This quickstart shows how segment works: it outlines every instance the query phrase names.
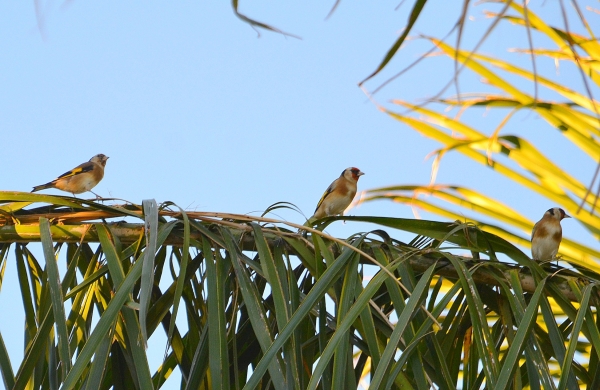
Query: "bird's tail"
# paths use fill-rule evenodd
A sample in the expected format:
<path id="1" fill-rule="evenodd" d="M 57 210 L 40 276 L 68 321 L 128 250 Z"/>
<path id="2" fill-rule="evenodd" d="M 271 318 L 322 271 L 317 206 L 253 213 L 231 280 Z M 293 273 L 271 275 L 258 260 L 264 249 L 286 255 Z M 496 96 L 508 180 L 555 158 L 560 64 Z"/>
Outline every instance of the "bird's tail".
<path id="1" fill-rule="evenodd" d="M 45 189 L 50 188 L 54 188 L 54 182 L 50 182 L 42 185 L 35 186 L 31 192 L 36 192 Z"/>

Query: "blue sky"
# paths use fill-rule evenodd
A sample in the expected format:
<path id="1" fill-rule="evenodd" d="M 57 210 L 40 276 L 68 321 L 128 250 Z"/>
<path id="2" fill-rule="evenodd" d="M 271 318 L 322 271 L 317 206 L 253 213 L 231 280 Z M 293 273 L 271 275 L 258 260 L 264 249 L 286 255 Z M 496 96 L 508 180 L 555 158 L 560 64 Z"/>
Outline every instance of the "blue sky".
<path id="1" fill-rule="evenodd" d="M 356 166 L 366 173 L 359 182 L 360 190 L 396 184 L 426 184 L 429 180 L 432 160 L 424 157 L 438 146 L 377 110 L 357 84 L 375 69 L 404 26 L 412 2 L 390 1 L 368 2 L 342 1 L 331 18 L 324 20 L 334 2 L 295 2 L 266 0 L 241 2 L 239 11 L 301 38 L 294 38 L 262 30 L 257 31 L 235 17 L 229 2 L 56 1 L 42 2 L 37 12 L 34 1 L 0 2 L 0 87 L 0 124 L 4 146 L 0 161 L 6 172 L 0 177 L 1 189 L 28 191 L 101 152 L 109 156 L 104 180 L 94 189 L 96 193 L 140 203 L 144 199 L 169 200 L 189 210 L 243 213 L 260 212 L 277 201 L 293 202 L 309 217 L 326 186 L 347 166 Z M 468 163 L 461 155 L 449 154 L 444 160 L 436 182 L 460 184 L 494 195 L 535 221 L 553 204 L 519 188 L 488 169 Z M 540 118 L 525 113 L 516 115 L 507 130 L 530 138 L 574 175 L 587 184 L 595 166 L 592 160 L 572 158 L 573 148 Z M 393 82 L 374 97 L 386 107 L 393 98 L 419 102 L 433 95 L 450 79 L 454 69 L 449 60 L 440 56 Z M 425 18 L 416 25 L 414 32 L 443 37 L 459 15 L 455 2 L 431 0 L 425 7 Z M 423 40 L 411 40 L 383 73 L 365 85 L 371 91 L 430 48 Z M 504 52 L 509 47 L 526 47 L 525 31 L 505 25 L 481 48 L 484 53 Z M 471 48 L 489 23 L 482 11 L 496 8 L 486 4 L 472 8 L 463 45 Z M 376 201 L 352 210 L 351 214 L 414 217 L 409 207 Z M 492 132 L 499 118 L 478 111 L 468 117 L 473 124 Z M 490 91 L 476 76 L 465 74 L 460 87 L 465 91 Z M 366 228 L 339 223 L 328 230 L 331 234 L 345 236 Z M 585 242 L 594 242 L 571 220 L 564 234 Z M 303 223 L 301 215 L 281 212 L 280 217 Z M 547 16 L 556 11 L 554 3 L 535 11 Z M 0 297 L 0 310 L 7 307 L 5 285 Z M 561 69 L 562 82 L 575 74 L 568 69 Z M 550 59 L 537 65 L 551 69 L 554 65 Z M 586 16 L 597 23 L 599 15 L 588 12 Z M 19 341 L 8 348 L 19 350 L 23 348 Z M 528 58 L 522 55 L 517 60 L 526 65 Z M 3 336 L 8 324 L 0 322 Z M 424 213 L 425 218 L 440 219 Z"/>
<path id="2" fill-rule="evenodd" d="M 261 210 L 278 201 L 290 201 L 310 215 L 323 190 L 347 166 L 356 166 L 366 172 L 359 185 L 363 189 L 400 183 L 427 183 L 432 162 L 424 157 L 438 146 L 378 111 L 356 84 L 373 71 L 400 31 L 409 11 L 408 3 L 395 12 L 396 3 L 362 4 L 342 2 L 331 18 L 325 21 L 330 5 L 266 2 L 242 3 L 240 11 L 296 35 L 298 39 L 264 31 L 257 32 L 234 16 L 229 4 L 113 2 L 94 4 L 72 1 L 40 5 L 40 26 L 36 21 L 34 2 L 1 4 L 2 62 L 0 108 L 0 122 L 6 144 L 19 146 L 5 149 L 1 163 L 15 166 L 12 174 L 2 177 L 2 189 L 27 191 L 34 185 L 44 183 L 100 152 L 110 156 L 105 178 L 94 192 L 139 203 L 143 199 L 171 200 L 188 209 L 246 213 Z M 432 59 L 427 65 L 402 77 L 374 96 L 381 105 L 396 98 L 417 102 L 434 94 L 451 76 L 454 68 L 446 58 Z M 443 165 L 437 182 L 459 182 L 474 187 L 494 176 L 487 168 L 470 166 L 477 173 L 467 178 L 456 170 L 464 160 L 460 155 L 449 155 Z M 365 85 L 371 90 L 428 49 L 424 41 L 410 42 L 383 73 Z M 441 0 L 425 7 L 429 13 L 455 15 L 435 24 L 418 23 L 415 31 L 441 36 L 450 28 L 458 13 Z M 463 44 L 468 47 L 488 23 L 476 7 Z M 412 213 L 395 205 L 362 205 L 361 213 L 383 213 L 409 217 Z M 516 120 L 516 131 L 527 133 L 530 124 L 545 125 L 540 119 L 525 116 Z M 466 72 L 461 88 L 473 91 L 490 90 Z M 511 28 L 516 47 L 525 47 L 524 36 Z M 476 111 L 473 120 L 485 126 L 489 119 Z M 582 180 L 591 175 L 591 169 L 580 171 Z M 497 50 L 495 40 L 482 49 Z M 541 212 L 533 210 L 530 218 L 535 219 Z"/>

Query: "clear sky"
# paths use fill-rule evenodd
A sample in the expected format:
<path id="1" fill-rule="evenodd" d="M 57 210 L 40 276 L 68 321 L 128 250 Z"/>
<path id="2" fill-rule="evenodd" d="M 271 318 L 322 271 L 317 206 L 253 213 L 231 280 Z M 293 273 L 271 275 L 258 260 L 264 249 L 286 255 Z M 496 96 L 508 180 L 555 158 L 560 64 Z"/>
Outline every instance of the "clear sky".
<path id="1" fill-rule="evenodd" d="M 426 184 L 429 180 L 432 160 L 424 157 L 440 146 L 380 112 L 357 85 L 375 69 L 404 26 L 413 1 L 343 1 L 329 19 L 325 19 L 334 2 L 308 1 L 244 1 L 239 11 L 300 38 L 254 29 L 234 15 L 229 1 L 127 2 L 113 1 L 94 2 L 74 1 L 39 1 L 9 1 L 0 3 L 0 131 L 2 142 L 0 189 L 26 191 L 50 180 L 101 152 L 109 156 L 104 180 L 94 189 L 96 193 L 140 203 L 144 199 L 169 200 L 189 210 L 243 213 L 260 212 L 277 201 L 293 202 L 309 217 L 324 189 L 348 166 L 357 166 L 367 174 L 360 179 L 359 190 L 398 184 Z M 463 185 L 497 197 L 535 221 L 553 204 L 512 184 L 487 168 L 474 165 L 456 153 L 445 158 L 436 182 Z M 503 134 L 517 133 L 539 143 L 542 151 L 557 157 L 558 163 L 582 181 L 590 182 L 595 164 L 585 156 L 574 158 L 575 150 L 539 117 L 518 113 Z M 438 57 L 398 79 L 374 96 L 378 103 L 390 107 L 391 98 L 420 102 L 436 93 L 450 79 L 454 69 L 448 58 Z M 414 32 L 443 37 L 459 16 L 458 2 L 430 0 Z M 430 48 L 423 40 L 410 41 L 385 72 L 365 85 L 371 91 Z M 483 53 L 506 52 L 507 47 L 527 47 L 524 30 L 502 25 L 482 48 Z M 498 8 L 488 3 L 471 9 L 463 46 L 470 48 L 489 24 L 482 12 Z M 376 201 L 352 210 L 350 214 L 414 217 L 409 207 Z M 9 325 L 0 319 L 0 329 L 11 352 L 22 350 L 22 324 L 13 329 L 16 340 L 7 340 Z M 480 111 L 471 116 L 472 123 L 491 133 L 499 120 Z M 491 90 L 476 77 L 466 74 L 460 88 L 471 93 Z M 342 237 L 370 228 L 338 223 L 328 231 Z M 590 240 L 575 222 L 569 222 L 565 235 L 590 244 Z M 0 296 L 0 311 L 12 310 L 6 298 L 8 284 Z M 542 16 L 555 13 L 557 4 L 548 4 L 538 10 Z M 280 217 L 303 223 L 303 216 L 282 212 Z M 592 25 L 599 23 L 600 15 L 585 11 Z M 575 73 L 561 68 L 562 82 Z M 525 65 L 528 56 L 511 54 Z M 537 66 L 553 67 L 552 60 Z M 433 215 L 421 214 L 425 218 L 441 219 Z"/>

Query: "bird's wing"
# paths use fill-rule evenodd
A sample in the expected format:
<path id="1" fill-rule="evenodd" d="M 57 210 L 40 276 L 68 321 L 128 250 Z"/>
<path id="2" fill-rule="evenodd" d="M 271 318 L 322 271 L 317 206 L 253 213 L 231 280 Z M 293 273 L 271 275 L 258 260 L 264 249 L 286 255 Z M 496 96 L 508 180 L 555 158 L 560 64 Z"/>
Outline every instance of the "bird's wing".
<path id="1" fill-rule="evenodd" d="M 539 220 L 534 226 L 532 230 L 531 237 L 532 241 L 534 236 L 539 223 Z"/>
<path id="2" fill-rule="evenodd" d="M 94 167 L 94 163 L 90 162 L 86 162 L 82 164 L 81 164 L 75 168 L 65 173 L 58 177 L 58 179 L 65 178 L 77 175 L 83 173 L 92 171 Z"/>
<path id="3" fill-rule="evenodd" d="M 335 190 L 338 180 L 333 181 L 324 193 L 319 201 L 315 210 L 315 214 L 323 202 L 326 198 L 328 196 Z"/>

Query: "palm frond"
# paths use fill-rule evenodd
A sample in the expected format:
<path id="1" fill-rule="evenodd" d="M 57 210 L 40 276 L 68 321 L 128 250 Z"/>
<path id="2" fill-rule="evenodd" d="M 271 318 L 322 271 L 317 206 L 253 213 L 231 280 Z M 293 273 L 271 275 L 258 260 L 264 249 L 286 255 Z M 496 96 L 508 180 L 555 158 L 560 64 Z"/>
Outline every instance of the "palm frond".
<path id="1" fill-rule="evenodd" d="M 599 297 L 596 286 L 600 279 L 591 269 L 586 273 L 547 264 L 537 264 L 504 239 L 467 223 L 450 223 L 377 217 L 340 217 L 323 220 L 326 224 L 340 220 L 372 223 L 376 229 L 341 240 L 314 228 L 305 236 L 295 231 L 303 226 L 262 217 L 204 212 L 184 212 L 169 202 L 153 207 L 152 202 L 106 205 L 79 199 L 0 191 L 0 205 L 5 211 L 0 229 L 3 256 L 15 255 L 25 314 L 25 346 L 23 362 L 10 362 L 11 352 L 0 347 L 0 370 L 7 385 L 42 388 L 49 379 L 66 388 L 111 387 L 114 380 L 136 389 L 161 388 L 175 369 L 179 370 L 183 386 L 204 389 L 219 387 L 256 388 L 356 388 L 361 378 L 378 387 L 428 386 L 447 387 L 504 384 L 509 373 L 509 381 L 556 381 L 564 371 L 567 383 L 592 383 L 594 365 L 568 363 L 574 352 L 591 355 L 600 351 L 600 337 L 592 314 Z M 161 366 L 151 371 L 144 342 L 154 345 L 160 324 L 169 344 Z M 416 234 L 409 245 L 392 238 L 397 230 Z M 519 366 L 524 360 L 537 366 L 536 376 Z M 366 264 L 376 264 L 376 271 L 369 278 L 363 274 Z M 546 326 L 538 326 L 538 307 L 542 309 Z M 561 340 L 549 348 L 537 340 Z M 54 262 L 66 261 L 66 270 L 61 273 Z M 570 326 L 560 323 L 556 316 L 567 316 Z M 144 315 L 143 295 L 147 294 L 148 308 Z M 510 261 L 499 261 L 500 254 Z"/>

